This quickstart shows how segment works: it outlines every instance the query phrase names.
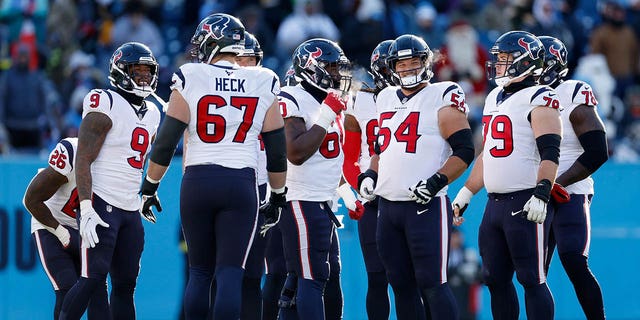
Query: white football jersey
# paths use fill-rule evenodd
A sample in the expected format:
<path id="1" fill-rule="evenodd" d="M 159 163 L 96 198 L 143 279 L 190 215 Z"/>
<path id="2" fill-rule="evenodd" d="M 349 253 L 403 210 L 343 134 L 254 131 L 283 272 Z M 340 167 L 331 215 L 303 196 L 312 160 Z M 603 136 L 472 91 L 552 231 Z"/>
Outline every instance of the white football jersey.
<path id="1" fill-rule="evenodd" d="M 65 138 L 59 142 L 51 152 L 49 156 L 48 164 L 53 170 L 66 177 L 68 182 L 64 184 L 55 192 L 51 198 L 44 202 L 51 212 L 53 217 L 61 224 L 78 230 L 76 219 L 76 210 L 79 209 L 79 204 L 76 186 L 75 171 L 75 163 L 77 147 L 77 138 Z M 44 225 L 32 217 L 31 222 L 31 231 L 32 233 L 40 229 L 44 229 Z"/>
<path id="2" fill-rule="evenodd" d="M 540 157 L 529 118 L 530 112 L 538 106 L 546 106 L 558 109 L 560 105 L 555 90 L 547 86 L 533 86 L 518 91 L 505 98 L 503 87 L 498 87 L 491 91 L 485 101 L 485 106 L 483 112 L 483 132 L 484 136 L 483 159 L 483 177 L 486 190 L 490 193 L 509 193 L 536 187 Z"/>
<path id="3" fill-rule="evenodd" d="M 378 173 L 378 178 L 375 194 L 392 201 L 410 201 L 408 189 L 422 179 L 427 179 L 438 171 L 453 152 L 448 143 L 441 135 L 438 123 L 438 110 L 447 107 L 454 107 L 461 112 L 468 113 L 465 102 L 465 94 L 461 87 L 453 82 L 446 81 L 430 84 L 411 96 L 405 96 L 398 87 L 389 87 L 380 92 L 377 97 L 376 106 L 379 117 L 378 142 L 381 150 Z M 437 195 L 442 196 L 446 195 L 448 187 L 444 187 Z"/>
<path id="4" fill-rule="evenodd" d="M 346 111 L 349 114 L 353 115 L 357 121 L 361 130 L 361 149 L 359 163 L 362 172 L 369 168 L 371 156 L 374 154 L 374 147 L 375 141 L 378 131 L 378 119 L 376 108 L 375 96 L 372 92 L 358 91 L 354 103 L 349 105 Z"/>
<path id="5" fill-rule="evenodd" d="M 83 103 L 83 119 L 88 113 L 97 112 L 104 114 L 112 120 L 112 126 L 97 157 L 91 166 L 92 178 L 92 191 L 110 204 L 118 208 L 129 211 L 138 210 L 140 205 L 139 191 L 146 157 L 151 148 L 151 144 L 160 123 L 160 112 L 156 105 L 149 101 L 145 101 L 145 105 L 138 110 L 116 91 L 94 89 L 85 96 Z"/>
<path id="6" fill-rule="evenodd" d="M 344 156 L 341 149 L 343 130 L 343 118 L 341 114 L 328 129 L 323 142 L 317 151 L 301 165 L 295 165 L 288 161 L 287 176 L 286 184 L 288 188 L 287 200 L 316 201 L 328 201 L 332 200 L 341 178 L 343 160 Z M 285 119 L 295 117 L 300 118 L 304 121 L 307 131 L 313 126 L 321 110 L 319 102 L 300 85 L 283 87 L 279 97 L 279 101 L 282 114 Z"/>
<path id="7" fill-rule="evenodd" d="M 221 61 L 212 65 L 200 63 L 186 63 L 173 75 L 171 89 L 179 91 L 190 107 L 190 121 L 188 125 L 188 146 L 185 157 L 185 166 L 208 164 L 216 164 L 224 167 L 238 169 L 247 167 L 257 169 L 259 143 L 258 136 L 262 130 L 266 111 L 273 104 L 280 89 L 278 77 L 271 70 L 260 67 L 241 67 L 226 61 Z"/>
<path id="8" fill-rule="evenodd" d="M 558 171 L 558 175 L 564 173 L 584 151 L 570 121 L 570 115 L 577 106 L 582 105 L 597 107 L 597 101 L 591 87 L 584 82 L 575 80 L 568 80 L 558 85 L 555 89 L 557 91 L 560 103 L 562 107 L 561 116 L 563 127 L 563 136 L 560 147 L 560 155 Z M 566 187 L 567 191 L 574 194 L 594 194 L 593 180 L 590 176 Z"/>

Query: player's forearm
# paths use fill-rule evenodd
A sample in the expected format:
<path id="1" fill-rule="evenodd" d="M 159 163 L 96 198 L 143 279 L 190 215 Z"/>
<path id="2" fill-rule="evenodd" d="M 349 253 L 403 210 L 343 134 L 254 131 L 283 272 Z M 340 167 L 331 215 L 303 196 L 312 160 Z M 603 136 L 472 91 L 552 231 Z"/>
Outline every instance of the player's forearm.
<path id="1" fill-rule="evenodd" d="M 483 153 L 481 152 L 476 158 L 468 178 L 464 184 L 466 188 L 474 194 L 478 192 L 484 187 L 483 178 Z"/>
<path id="2" fill-rule="evenodd" d="M 590 176 L 591 173 L 586 169 L 583 165 L 576 161 L 572 165 L 572 166 L 559 176 L 557 177 L 556 182 L 565 187 L 574 183 L 582 180 Z"/>
<path id="3" fill-rule="evenodd" d="M 550 181 L 553 184 L 555 181 L 558 166 L 555 162 L 547 160 L 543 160 L 540 164 L 538 173 L 537 182 L 546 179 Z"/>
<path id="4" fill-rule="evenodd" d="M 168 166 L 164 166 L 156 163 L 152 161 L 149 161 L 149 165 L 147 169 L 147 176 L 153 180 L 158 181 L 162 180 L 162 179 L 166 172 L 168 168 Z"/>
<path id="5" fill-rule="evenodd" d="M 41 201 L 30 201 L 25 198 L 25 205 L 31 214 L 37 221 L 46 226 L 54 229 L 58 227 L 59 223 L 53 216 L 49 208 Z"/>
<path id="6" fill-rule="evenodd" d="M 105 115 L 94 112 L 88 114 L 83 120 L 80 126 L 78 137 L 78 150 L 76 158 L 76 181 L 79 201 L 92 199 L 92 181 L 91 166 L 99 154 L 108 133 L 112 125 L 111 120 Z"/>
<path id="7" fill-rule="evenodd" d="M 286 181 L 286 172 L 268 172 L 269 186 L 270 184 L 271 189 L 279 189 L 285 187 Z"/>
<path id="8" fill-rule="evenodd" d="M 443 174 L 448 178 L 448 184 L 454 181 L 462 175 L 467 168 L 467 164 L 461 159 L 455 156 L 451 156 L 453 157 L 449 157 L 442 167 L 437 171 Z"/>

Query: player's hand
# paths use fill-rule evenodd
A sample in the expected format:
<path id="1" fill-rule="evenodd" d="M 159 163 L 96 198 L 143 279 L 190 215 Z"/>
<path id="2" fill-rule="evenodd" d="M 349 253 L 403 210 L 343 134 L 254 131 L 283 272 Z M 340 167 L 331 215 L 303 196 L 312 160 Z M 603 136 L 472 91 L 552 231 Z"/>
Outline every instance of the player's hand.
<path id="1" fill-rule="evenodd" d="M 448 184 L 448 178 L 443 174 L 437 172 L 426 180 L 422 180 L 417 183 L 413 186 L 409 188 L 409 195 L 410 199 L 417 202 L 417 203 L 426 205 L 431 201 L 442 188 Z"/>
<path id="2" fill-rule="evenodd" d="M 549 201 L 552 186 L 550 180 L 544 179 L 537 184 L 532 196 L 527 202 L 522 209 L 523 213 L 528 220 L 541 224 L 545 222 L 547 211 L 547 204 Z"/>
<path id="3" fill-rule="evenodd" d="M 288 189 L 285 186 L 284 190 L 279 193 L 271 191 L 270 197 L 268 202 L 260 207 L 260 213 L 264 214 L 265 220 L 263 224 L 260 229 L 260 233 L 264 238 L 268 230 L 274 226 L 279 222 L 282 210 L 286 205 L 286 194 Z"/>
<path id="4" fill-rule="evenodd" d="M 371 169 L 369 169 L 364 172 L 358 175 L 358 190 L 363 199 L 370 201 L 374 200 L 376 196 L 375 196 L 374 192 L 376 185 L 378 175 L 377 172 Z"/>
<path id="5" fill-rule="evenodd" d="M 330 108 L 336 115 L 340 114 L 343 110 L 346 110 L 346 100 L 342 99 L 339 95 L 333 92 L 329 92 L 326 97 L 322 103 Z"/>
<path id="6" fill-rule="evenodd" d="M 365 209 L 361 201 L 357 200 L 355 203 L 355 207 L 353 210 L 351 209 L 348 210 L 349 217 L 354 220 L 360 220 L 362 217 L 364 213 Z"/>
<path id="7" fill-rule="evenodd" d="M 547 203 L 533 195 L 527 202 L 524 206 L 522 210 L 527 219 L 533 222 L 537 223 L 542 224 L 546 218 L 547 210 Z"/>
<path id="8" fill-rule="evenodd" d="M 57 228 L 53 229 L 55 228 L 45 226 L 45 229 L 57 237 L 60 242 L 65 249 L 68 248 L 70 241 L 70 234 L 68 230 L 61 224 L 59 224 Z"/>
<path id="9" fill-rule="evenodd" d="M 361 202 L 362 201 L 357 200 L 348 183 L 345 183 L 340 186 L 336 190 L 339 196 L 342 198 L 345 205 L 348 210 L 349 215 L 351 219 L 358 220 L 361 218 L 364 212 L 364 207 Z"/>
<path id="10" fill-rule="evenodd" d="M 103 221 L 97 213 L 92 206 L 91 200 L 83 200 L 80 204 L 80 215 L 81 213 L 79 231 L 82 238 L 82 247 L 87 248 L 89 247 L 94 248 L 99 241 L 98 234 L 97 236 L 96 227 L 99 225 L 108 228 L 110 225 Z"/>
<path id="11" fill-rule="evenodd" d="M 554 183 L 554 184 L 551 191 L 551 196 L 554 200 L 556 202 L 561 204 L 566 203 L 570 201 L 570 195 L 566 189 L 561 185 L 557 183 Z"/>
<path id="12" fill-rule="evenodd" d="M 141 198 L 140 212 L 143 218 L 152 223 L 156 223 L 156 217 L 151 208 L 154 205 L 159 213 L 163 210 L 158 196 L 157 191 L 159 183 L 153 183 L 146 177 L 143 182 L 140 190 Z"/>
<path id="13" fill-rule="evenodd" d="M 456 196 L 452 203 L 453 215 L 454 213 L 453 224 L 456 226 L 460 226 L 464 221 L 463 215 L 467 208 L 473 195 L 473 193 L 464 185 L 459 191 Z"/>

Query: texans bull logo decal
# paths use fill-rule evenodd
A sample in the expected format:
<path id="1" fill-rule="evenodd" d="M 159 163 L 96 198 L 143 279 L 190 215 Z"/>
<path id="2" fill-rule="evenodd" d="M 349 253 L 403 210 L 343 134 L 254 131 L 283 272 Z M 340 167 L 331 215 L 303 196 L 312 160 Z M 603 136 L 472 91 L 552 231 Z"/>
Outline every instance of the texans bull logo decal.
<path id="1" fill-rule="evenodd" d="M 552 46 L 549 47 L 549 52 L 556 57 L 557 57 L 560 62 L 564 64 L 566 62 L 561 53 L 561 51 L 557 49 Z"/>
<path id="2" fill-rule="evenodd" d="M 322 51 L 320 48 L 316 47 L 316 50 L 313 52 L 310 51 L 305 48 L 305 52 L 306 50 L 309 54 L 309 57 L 308 57 L 304 66 L 303 65 L 303 69 L 305 69 L 309 67 L 310 65 L 315 63 L 316 59 L 317 58 L 321 56 L 323 52 Z"/>
<path id="3" fill-rule="evenodd" d="M 518 40 L 518 45 L 519 45 L 526 50 L 531 59 L 535 59 L 538 58 L 534 56 L 534 53 L 532 49 L 537 49 L 536 43 L 535 41 L 531 42 L 526 42 L 523 37 Z M 539 51 L 536 51 L 536 53 L 539 53 Z"/>

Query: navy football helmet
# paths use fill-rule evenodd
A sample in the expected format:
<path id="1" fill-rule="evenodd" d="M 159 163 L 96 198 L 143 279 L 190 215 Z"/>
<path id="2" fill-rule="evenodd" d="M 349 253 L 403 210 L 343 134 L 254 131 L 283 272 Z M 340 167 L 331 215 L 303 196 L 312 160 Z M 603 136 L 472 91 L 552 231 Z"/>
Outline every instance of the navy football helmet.
<path id="1" fill-rule="evenodd" d="M 540 36 L 538 38 L 544 46 L 545 53 L 543 70 L 539 80 L 540 84 L 549 85 L 555 84 L 564 80 L 568 73 L 568 52 L 564 44 L 559 39 L 548 36 Z"/>
<path id="2" fill-rule="evenodd" d="M 544 60 L 544 47 L 538 38 L 534 35 L 525 31 L 510 31 L 499 37 L 490 51 L 491 56 L 491 60 L 486 63 L 487 76 L 489 80 L 494 80 L 497 86 L 508 86 L 514 79 L 525 78 L 531 74 L 535 77 L 539 76 L 542 72 Z M 510 54 L 508 60 L 498 60 L 499 54 Z M 500 66 L 505 68 L 504 74 L 497 74 L 496 70 L 496 66 Z"/>
<path id="3" fill-rule="evenodd" d="M 146 45 L 136 42 L 128 42 L 117 48 L 110 59 L 108 79 L 113 86 L 129 93 L 132 93 L 140 97 L 145 98 L 155 92 L 158 82 L 158 64 L 152 52 Z M 133 68 L 134 65 L 148 65 L 150 68 L 150 78 L 146 84 L 139 84 L 134 79 L 139 76 Z"/>
<path id="4" fill-rule="evenodd" d="M 299 79 L 296 78 L 295 73 L 295 69 L 292 64 L 287 71 L 284 78 L 283 84 L 286 86 L 294 86 L 298 84 L 299 83 Z"/>
<path id="5" fill-rule="evenodd" d="M 392 75 L 390 70 L 387 64 L 387 60 L 390 47 L 394 40 L 386 40 L 379 43 L 374 49 L 371 56 L 370 63 L 370 68 L 374 83 L 379 90 L 381 90 L 388 86 L 392 84 Z"/>
<path id="6" fill-rule="evenodd" d="M 316 38 L 305 41 L 294 50 L 292 58 L 295 76 L 324 91 L 328 91 L 329 89 L 340 90 L 343 94 L 347 92 L 351 85 L 351 66 L 350 62 L 337 43 L 326 39 Z"/>
<path id="7" fill-rule="evenodd" d="M 257 39 L 249 32 L 245 31 L 244 36 L 245 36 L 244 41 L 244 51 L 237 56 L 244 57 L 256 57 L 256 65 L 260 66 L 263 58 L 263 51 Z"/>
<path id="8" fill-rule="evenodd" d="M 216 54 L 223 53 L 242 54 L 244 50 L 245 29 L 240 20 L 233 16 L 221 13 L 216 13 L 208 16 L 201 21 L 194 34 L 191 39 L 191 43 L 194 47 L 191 53 L 199 62 L 210 63 Z"/>
<path id="9" fill-rule="evenodd" d="M 404 88 L 413 88 L 417 86 L 421 83 L 427 83 L 433 76 L 432 68 L 433 53 L 425 41 L 421 38 L 414 35 L 407 34 L 397 37 L 390 46 L 387 60 L 387 64 L 391 71 L 393 83 Z M 422 60 L 422 65 L 419 69 L 413 70 L 408 70 L 409 72 L 414 71 L 413 75 L 402 77 L 396 72 L 396 65 L 398 61 L 418 57 Z"/>

